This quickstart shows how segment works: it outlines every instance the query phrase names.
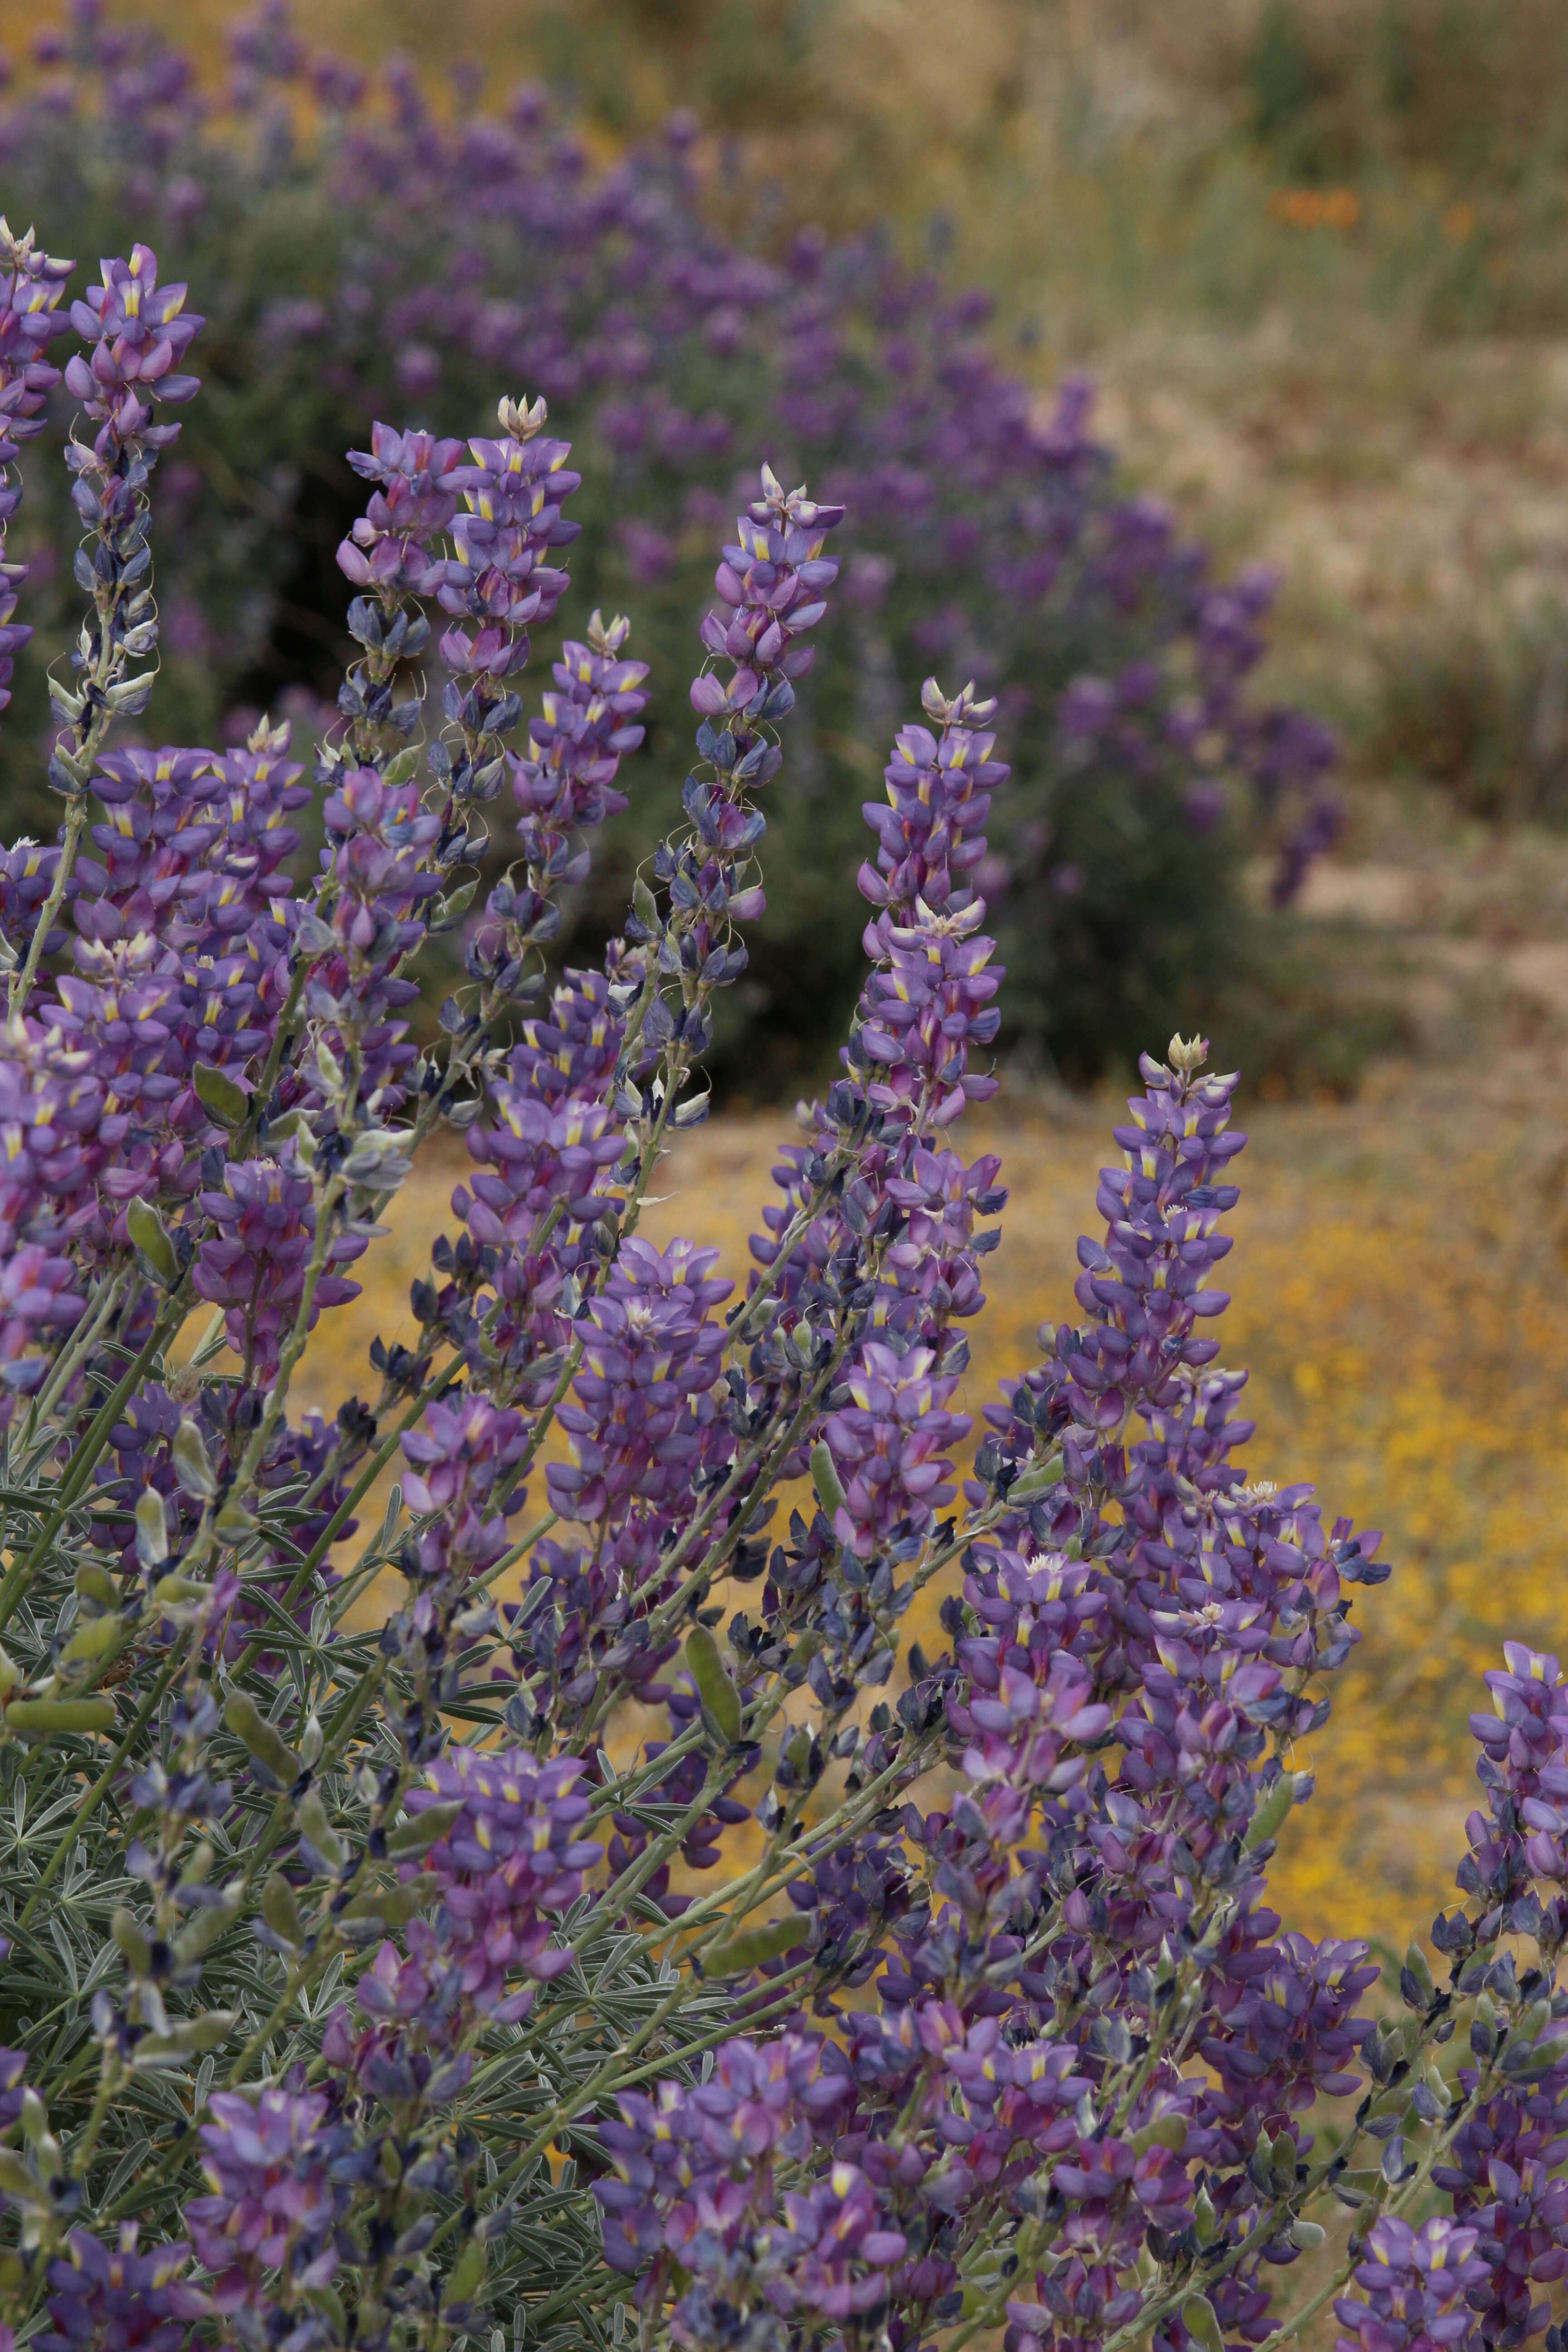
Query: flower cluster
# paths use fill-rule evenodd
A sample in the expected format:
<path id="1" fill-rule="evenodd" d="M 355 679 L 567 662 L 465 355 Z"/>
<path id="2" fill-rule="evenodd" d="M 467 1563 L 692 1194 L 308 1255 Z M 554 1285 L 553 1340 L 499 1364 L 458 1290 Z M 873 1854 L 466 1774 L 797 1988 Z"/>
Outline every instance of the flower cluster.
<path id="1" fill-rule="evenodd" d="M 268 2303 L 257 2294 L 268 2274 L 281 2273 L 291 2290 L 326 2285 L 339 2265 L 333 2229 L 345 2202 L 343 2183 L 333 2181 L 335 2148 L 331 2130 L 322 2128 L 329 2104 L 322 2094 L 265 2088 L 255 2100 L 237 2093 L 216 2093 L 208 2102 L 212 2120 L 201 2127 L 202 2166 L 212 2193 L 188 2201 L 184 2210 L 199 2259 L 213 2277 L 215 2300 L 220 2312 L 247 2308 L 257 2320 L 264 2317 Z"/>
<path id="2" fill-rule="evenodd" d="M 1487 2282 L 1486 2265 L 1475 2259 L 1476 2231 L 1458 2226 L 1447 2217 L 1433 2217 L 1416 2229 L 1392 2214 L 1376 2222 L 1368 2235 L 1365 2256 L 1352 2273 L 1359 2295 L 1340 2298 L 1333 2307 L 1346 2333 L 1336 2339 L 1337 2352 L 1365 2352 L 1394 2343 L 1414 2352 L 1435 2352 L 1437 2347 L 1471 2345 L 1476 2339 L 1475 2323 L 1466 2306 L 1471 2289 Z"/>
<path id="3" fill-rule="evenodd" d="M 416 1816 L 434 1804 L 458 1809 L 424 1864 L 435 1875 L 441 1909 L 434 1927 L 420 1938 L 425 1950 L 453 1962 L 463 2007 L 505 2023 L 528 2013 L 535 1985 L 552 1980 L 571 1966 L 572 1949 L 553 1940 L 551 1916 L 568 1908 L 583 1892 L 585 1873 L 602 1858 L 600 1843 L 581 1834 L 590 1801 L 573 1788 L 582 1770 L 575 1759 L 560 1759 L 542 1768 L 523 1750 L 487 1756 L 458 1747 L 428 1768 L 428 1790 L 413 1791 L 409 1807 Z M 506 1985 L 520 1974 L 531 1980 L 521 1990 L 507 1994 Z M 374 2010 L 375 1999 L 369 1986 L 362 1988 L 362 2005 Z"/>
<path id="4" fill-rule="evenodd" d="M 15 622 L 19 590 L 26 575 L 26 564 L 5 557 L 5 536 L 22 493 L 8 473 L 22 443 L 43 431 L 41 413 L 47 392 L 60 379 L 46 357 L 48 341 L 64 326 L 57 310 L 73 265 L 37 250 L 31 230 L 16 238 L 0 215 L 0 269 L 4 269 L 4 301 L 0 305 L 0 710 L 10 703 L 15 655 L 32 638 L 31 626 Z"/>
<path id="5" fill-rule="evenodd" d="M 100 516 L 126 511 L 136 486 L 118 478 L 123 453 L 133 450 L 143 458 L 166 447 L 179 436 L 178 424 L 154 425 L 153 404 L 188 402 L 199 388 L 196 377 L 174 372 L 204 320 L 184 310 L 187 287 L 179 283 L 158 288 L 156 257 L 140 243 L 128 259 L 105 262 L 100 284 L 72 306 L 71 324 L 89 347 L 89 356 L 74 355 L 66 371 L 66 383 L 89 419 L 100 427 L 90 459 L 79 466 L 77 504 L 89 528 L 99 527 Z"/>
<path id="6" fill-rule="evenodd" d="M 505 440 L 475 439 L 470 445 L 472 463 L 459 472 L 463 508 L 451 525 L 454 551 L 437 591 L 439 604 L 455 621 L 440 639 L 441 656 L 455 677 L 502 680 L 528 659 L 530 625 L 552 618 L 568 575 L 545 561 L 550 550 L 572 543 L 581 528 L 562 514 L 563 503 L 583 478 L 565 466 L 571 445 L 539 437 L 546 408 L 542 399 L 525 411 L 504 404 Z"/>
<path id="7" fill-rule="evenodd" d="M 202 1193 L 199 1205 L 215 1230 L 198 1251 L 191 1277 L 197 1294 L 223 1309 L 228 1344 L 244 1361 L 247 1381 L 268 1381 L 278 1370 L 281 1341 L 303 1310 L 308 1331 L 324 1308 L 360 1295 L 358 1283 L 321 1269 L 352 1261 L 364 1250 L 363 1237 L 340 1233 L 317 1248 L 317 1216 L 309 1178 L 273 1160 L 255 1160 L 224 1169 L 222 1186 Z"/>
<path id="8" fill-rule="evenodd" d="M 46 2352 L 79 2352 L 83 2345 L 113 2345 L 118 2352 L 146 2345 L 153 2352 L 171 2352 L 188 2342 L 188 2324 L 211 2309 L 211 2296 L 181 2276 L 191 2258 L 190 2243 L 178 2242 L 140 2252 L 137 2223 L 121 2224 L 117 2246 L 112 2251 L 84 2229 L 69 2232 L 67 2255 L 50 2263 L 48 2315 L 52 2325 L 35 2339 Z"/>
<path id="9" fill-rule="evenodd" d="M 1147 1056 L 1079 1256 L 1079 1313 L 1004 1395 L 961 1476 L 959 1389 L 1003 1193 L 995 1158 L 961 1159 L 951 1131 L 991 1089 L 998 973 L 985 924 L 995 701 L 928 683 L 872 810 L 861 995 L 840 1073 L 788 1153 L 746 1294 L 731 1303 L 713 1247 L 639 1229 L 669 1138 L 705 1110 L 698 1065 L 763 903 L 763 806 L 835 585 L 841 513 L 766 470 L 721 561 L 694 682 L 698 761 L 600 968 L 546 979 L 540 953 L 640 740 L 649 672 L 596 615 L 515 750 L 528 629 L 563 595 L 569 471 L 538 403 L 500 402 L 501 438 L 467 446 L 377 428 L 368 513 L 344 546 L 357 653 L 314 764 L 326 842 L 312 877 L 290 872 L 309 785 L 269 721 L 239 751 L 102 747 L 141 623 L 153 392 L 189 338 L 141 247 L 89 311 L 112 497 L 81 585 L 92 602 L 54 861 L 8 856 L 4 886 L 31 926 L 0 1048 L 0 1360 L 5 1370 L 0 1740 L 5 1953 L 20 2050 L 0 2054 L 0 2326 L 48 2315 L 45 2341 L 320 2351 L 481 2336 L 516 2315 L 549 2351 L 607 2336 L 628 2293 L 646 2336 L 697 2352 L 918 2352 L 957 2321 L 1021 2352 L 1263 2342 L 1270 2272 L 1321 2241 L 1320 2192 L 1357 2212 L 1335 2309 L 1355 2347 L 1523 2342 L 1568 2266 L 1568 1996 L 1555 1983 L 1568 1914 L 1568 1714 L 1554 1658 L 1510 1649 L 1480 1733 L 1489 1814 L 1473 1817 L 1445 1993 L 1413 1945 L 1400 2024 L 1362 2013 L 1375 1972 L 1360 1944 L 1310 1941 L 1268 1907 L 1267 1869 L 1355 1634 L 1350 1596 L 1384 1578 L 1376 1539 L 1242 1469 L 1244 1374 L 1219 1365 L 1236 1078 L 1206 1075 L 1201 1039 Z M 375 1342 L 373 1397 L 289 1423 L 298 1366 L 421 1144 L 463 1132 L 474 1171 L 411 1295 L 417 1344 Z M 511 779 L 519 859 L 472 929 L 467 981 L 416 1030 L 419 959 L 479 887 L 484 805 Z M 432 604 L 449 618 L 442 731 L 418 740 Z M 1133 524 L 1104 551 L 1106 593 L 1128 594 L 1144 559 Z M 246 35 L 250 73 L 289 53 L 275 14 Z M 933 1659 L 903 1629 L 926 1588 L 946 1647 Z M 1331 2144 L 1313 2110 L 1366 2088 L 1354 2121 Z M 1415 2227 L 1399 2210 L 1431 2182 L 1455 2211 Z M 341 1548 L 402 1457 L 357 1558 Z M 1440 2064 L 1463 2002 L 1471 2064 Z"/>

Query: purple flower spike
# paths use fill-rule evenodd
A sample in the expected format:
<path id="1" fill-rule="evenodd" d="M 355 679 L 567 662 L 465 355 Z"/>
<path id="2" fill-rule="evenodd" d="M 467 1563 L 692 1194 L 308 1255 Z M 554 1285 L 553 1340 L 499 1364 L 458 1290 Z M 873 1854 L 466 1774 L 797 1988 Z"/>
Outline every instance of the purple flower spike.
<path id="1" fill-rule="evenodd" d="M 945 1410 L 959 1383 L 957 1377 L 936 1377 L 931 1349 L 914 1347 L 904 1357 L 873 1340 L 863 1347 L 847 1383 L 852 1401 L 827 1420 L 823 1430 L 846 1495 L 833 1523 L 839 1538 L 859 1558 L 913 1556 L 941 1507 L 952 1499 L 952 1462 L 942 1458 L 942 1449 L 961 1442 L 972 1425 L 968 1416 Z"/>
<path id="2" fill-rule="evenodd" d="M 524 1750 L 496 1754 L 454 1746 L 427 1768 L 428 1790 L 413 1792 L 408 1806 L 416 1814 L 434 1803 L 461 1801 L 461 1815 L 431 1850 L 424 1865 L 438 1881 L 442 1910 L 435 1930 L 418 1922 L 409 1933 L 410 1949 L 429 1973 L 447 1957 L 455 1965 L 460 2000 L 468 2012 L 513 2022 L 531 2006 L 534 1984 L 552 1979 L 572 1964 L 572 1949 L 553 1941 L 550 1915 L 567 1908 L 583 1892 L 585 1873 L 602 1859 L 601 1844 L 578 1833 L 589 1812 L 589 1801 L 572 1789 L 583 1768 L 575 1759 L 560 1759 L 542 1766 Z M 507 1984 L 521 1974 L 529 1985 L 508 1994 Z"/>
<path id="3" fill-rule="evenodd" d="M 76 504 L 89 526 L 125 511 L 134 493 L 119 477 L 121 454 L 133 447 L 154 455 L 177 438 L 179 425 L 153 423 L 153 405 L 189 401 L 200 387 L 197 377 L 173 372 L 205 320 L 184 309 L 187 289 L 184 283 L 158 287 L 156 256 L 139 243 L 128 261 L 119 257 L 102 264 L 102 283 L 71 306 L 70 323 L 89 348 L 89 356 L 73 355 L 65 369 L 67 386 L 100 429 L 91 452 L 79 448 L 71 462 L 79 475 Z"/>
<path id="4" fill-rule="evenodd" d="M 730 1283 L 710 1277 L 720 1253 L 677 1240 L 664 1255 L 635 1236 L 624 1244 L 601 1296 L 591 1303 L 576 1329 L 583 1344 L 583 1369 L 574 1384 L 574 1402 L 559 1413 L 572 1443 L 572 1465 L 550 1466 L 546 1479 L 552 1505 L 563 1517 L 589 1523 L 620 1517 L 633 1498 L 655 1503 L 675 1499 L 687 1486 L 703 1447 L 703 1427 L 715 1418 L 708 1397 L 720 1375 L 724 1333 L 707 1318 L 707 1309 L 729 1295 Z"/>
<path id="5" fill-rule="evenodd" d="M 562 502 L 580 485 L 582 477 L 564 467 L 571 445 L 538 436 L 547 415 L 542 400 L 525 409 L 504 400 L 500 411 L 507 439 L 470 441 L 471 463 L 459 470 L 465 509 L 451 524 L 455 556 L 447 562 L 437 598 L 457 624 L 441 637 L 441 657 L 455 673 L 479 680 L 502 680 L 529 658 L 528 626 L 552 618 L 569 575 L 543 561 L 551 550 L 565 546 L 578 536 L 581 526 L 562 517 Z"/>
<path id="6" fill-rule="evenodd" d="M 198 1295 L 225 1309 L 227 1343 L 245 1361 L 247 1379 L 264 1382 L 277 1372 L 282 1340 L 292 1326 L 303 1297 L 316 1228 L 310 1179 L 297 1170 L 268 1160 L 256 1160 L 225 1170 L 223 1189 L 203 1192 L 199 1203 L 218 1232 L 201 1245 L 193 1279 Z M 312 1297 L 309 1328 L 313 1329 L 321 1309 L 359 1296 L 359 1284 L 330 1271 L 319 1277 Z M 331 1266 L 356 1259 L 367 1246 L 363 1237 L 340 1233 L 327 1245 L 326 1265 Z"/>
<path id="7" fill-rule="evenodd" d="M 518 1412 L 499 1409 L 480 1395 L 454 1405 L 433 1403 L 426 1409 L 424 1430 L 406 1433 L 402 1441 L 406 1457 L 419 1467 L 405 1480 L 405 1494 L 412 1508 L 433 1518 L 420 1540 L 419 1569 L 424 1577 L 476 1574 L 492 1563 L 506 1545 L 504 1517 L 485 1517 L 485 1507 L 499 1479 L 524 1453 L 528 1433 Z M 520 1508 L 524 1496 L 520 1492 L 508 1498 L 507 1510 Z"/>
<path id="8" fill-rule="evenodd" d="M 366 511 L 337 551 L 338 566 L 357 587 L 378 592 L 406 591 L 416 595 L 432 593 L 445 575 L 445 565 L 429 552 L 454 517 L 464 476 L 462 442 L 416 431 L 401 432 L 379 422 L 373 426 L 370 452 L 351 451 L 348 457 L 357 475 L 377 484 Z"/>
<path id="9" fill-rule="evenodd" d="M 741 715 L 767 683 L 801 677 L 812 667 L 815 650 L 795 641 L 826 613 L 825 591 L 837 576 L 837 562 L 822 555 L 826 533 L 843 520 L 844 508 L 813 503 L 801 488 L 786 494 L 768 467 L 762 470 L 763 494 L 737 521 L 738 543 L 726 547 L 714 583 L 730 616 L 711 613 L 702 625 L 701 637 L 710 654 L 730 658 L 737 667 L 727 683 L 710 672 L 692 682 L 691 707 L 708 719 L 726 719 Z"/>
<path id="10" fill-rule="evenodd" d="M 32 638 L 31 626 L 15 622 L 19 590 L 26 575 L 26 565 L 5 558 L 5 534 L 20 503 L 21 488 L 8 472 L 22 442 L 42 431 L 44 400 L 60 374 L 45 358 L 47 343 L 67 323 L 56 313 L 74 263 L 51 257 L 36 247 L 32 230 L 16 238 L 0 215 L 0 711 L 10 702 L 15 655 Z"/>

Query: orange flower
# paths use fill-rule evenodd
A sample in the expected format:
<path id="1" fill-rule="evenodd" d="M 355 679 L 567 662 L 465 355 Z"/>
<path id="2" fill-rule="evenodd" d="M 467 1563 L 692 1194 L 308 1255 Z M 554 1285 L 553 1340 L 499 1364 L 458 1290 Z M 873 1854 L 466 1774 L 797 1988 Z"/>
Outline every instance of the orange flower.
<path id="1" fill-rule="evenodd" d="M 1269 216 L 1302 231 L 1325 226 L 1346 231 L 1357 225 L 1361 211 L 1361 198 L 1352 189 L 1338 188 L 1324 191 L 1306 188 L 1273 191 L 1268 200 Z"/>

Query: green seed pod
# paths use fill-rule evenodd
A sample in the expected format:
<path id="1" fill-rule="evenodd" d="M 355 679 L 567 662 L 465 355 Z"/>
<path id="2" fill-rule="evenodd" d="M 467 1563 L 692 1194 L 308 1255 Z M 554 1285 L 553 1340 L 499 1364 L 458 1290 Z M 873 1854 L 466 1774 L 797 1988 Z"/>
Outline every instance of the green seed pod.
<path id="1" fill-rule="evenodd" d="M 458 2258 L 447 2278 L 443 2303 L 448 2305 L 465 2304 L 472 2301 L 483 2285 L 487 2270 L 487 2251 L 483 2242 L 476 2238 L 471 2240 Z"/>
<path id="2" fill-rule="evenodd" d="M 797 1916 L 746 1929 L 715 1947 L 703 1961 L 704 1973 L 710 1977 L 730 1976 L 748 1972 L 768 1960 L 788 1953 L 807 1941 L 809 1931 L 805 1919 Z"/>
<path id="3" fill-rule="evenodd" d="M 269 1875 L 263 1887 L 260 1906 L 265 1924 L 285 1942 L 297 1949 L 303 1946 L 305 1936 L 293 1889 L 279 1872 Z"/>
<path id="4" fill-rule="evenodd" d="M 92 1601 L 107 1609 L 118 1609 L 120 1591 L 108 1573 L 99 1563 L 89 1561 L 78 1566 L 73 1580 L 74 1590 L 79 1598 Z"/>
<path id="5" fill-rule="evenodd" d="M 157 1568 L 170 1556 L 164 1497 L 154 1487 L 148 1487 L 142 1493 L 135 1508 L 135 1545 L 138 1559 L 144 1568 Z"/>
<path id="6" fill-rule="evenodd" d="M 1214 2307 L 1205 2295 L 1198 2294 L 1188 2298 L 1182 2306 L 1182 2317 L 1188 2333 L 1205 2347 L 1205 2352 L 1224 2352 L 1224 2339 Z"/>
<path id="7" fill-rule="evenodd" d="M 739 1693 L 724 1668 L 716 1641 L 709 1627 L 695 1626 L 685 1645 L 686 1663 L 692 1675 L 701 1703 L 722 1738 L 732 1746 L 739 1741 L 741 1734 L 741 1705 Z"/>
<path id="8" fill-rule="evenodd" d="M 11 1730 L 43 1739 L 56 1733 L 89 1733 L 107 1731 L 117 1722 L 114 1702 L 107 1696 L 97 1696 L 79 1698 L 47 1698 L 14 1701 L 5 1712 L 5 1721 Z"/>
<path id="9" fill-rule="evenodd" d="M 342 1915 L 348 1919 L 374 1918 L 389 1926 L 404 1926 L 432 1899 L 438 1885 L 433 1874 L 423 1874 L 397 1886 L 369 1888 L 353 1897 Z"/>
<path id="10" fill-rule="evenodd" d="M 341 1868 L 345 1853 L 343 1843 L 330 1822 L 319 1793 L 312 1790 L 301 1801 L 298 1809 L 298 1819 L 301 1830 L 311 1844 L 334 1871 Z"/>
<path id="11" fill-rule="evenodd" d="M 174 1950 L 181 1962 L 199 1959 L 233 1922 L 238 1901 L 232 1898 L 222 1903 L 201 1906 L 193 1912 L 188 1924 L 174 1939 Z"/>
<path id="12" fill-rule="evenodd" d="M 68 1663 L 101 1658 L 118 1645 L 124 1631 L 121 1619 L 117 1614 L 79 1621 L 63 1654 L 64 1662 Z"/>
<path id="13" fill-rule="evenodd" d="M 138 2046 L 138 2055 L 163 2055 L 215 2050 L 228 2037 L 235 2021 L 234 2011 L 214 2011 L 191 2019 L 183 2019 L 172 2024 L 165 2034 L 147 2036 Z"/>
<path id="14" fill-rule="evenodd" d="M 350 2323 L 344 2304 L 337 2290 L 329 2284 L 305 2289 L 304 2299 L 310 2307 L 325 2315 L 333 2329 L 333 2341 L 346 2344 L 350 2335 Z M 365 2306 L 362 2304 L 361 2312 L 362 2316 Z"/>
<path id="15" fill-rule="evenodd" d="M 431 1807 L 389 1831 L 386 1835 L 386 1852 L 390 1857 L 405 1858 L 423 1853 L 448 1832 L 463 1811 L 465 1801 L 460 1799 Z"/>
<path id="16" fill-rule="evenodd" d="M 1007 1490 L 1007 1502 L 1021 1501 L 1044 1491 L 1060 1481 L 1066 1472 L 1065 1459 L 1058 1454 L 1045 1461 L 1030 1464 Z"/>
<path id="17" fill-rule="evenodd" d="M 1413 1979 L 1423 2006 L 1429 2008 L 1435 1995 L 1435 1985 L 1428 1962 L 1417 1941 L 1413 1937 L 1409 1941 L 1404 1965 Z"/>
<path id="18" fill-rule="evenodd" d="M 243 1692 L 233 1692 L 226 1705 L 223 1717 L 227 1728 L 237 1737 L 249 1752 L 283 1785 L 289 1785 L 299 1777 L 300 1761 L 273 1725 L 263 1718 L 252 1699 Z"/>
<path id="19" fill-rule="evenodd" d="M 112 1937 L 134 1974 L 144 1977 L 151 1966 L 152 1954 L 150 1942 L 145 1933 L 128 1909 L 117 1906 L 111 1919 Z"/>
<path id="20" fill-rule="evenodd" d="M 153 1598 L 170 1607 L 204 1598 L 209 1589 L 199 1580 L 173 1570 L 160 1578 L 153 1589 Z"/>
<path id="21" fill-rule="evenodd" d="M 1154 2119 L 1131 2136 L 1130 2144 L 1138 2155 L 1157 2145 L 1179 2154 L 1184 2148 L 1187 2138 L 1188 2126 L 1186 2116 L 1173 2112 Z"/>
<path id="22" fill-rule="evenodd" d="M 159 1280 L 173 1290 L 181 1278 L 178 1258 L 155 1207 L 146 1200 L 135 1199 L 127 1207 L 127 1229 L 134 1247 Z"/>
<path id="23" fill-rule="evenodd" d="M 826 1442 L 819 1440 L 812 1448 L 810 1458 L 811 1474 L 817 1495 L 825 1510 L 831 1517 L 845 1505 L 845 1494 L 829 1448 Z"/>
<path id="24" fill-rule="evenodd" d="M 1289 1773 L 1282 1773 L 1272 1788 L 1261 1800 L 1242 1841 L 1244 1851 L 1252 1852 L 1264 1843 L 1274 1838 L 1291 1809 L 1294 1801 L 1294 1780 Z"/>
<path id="25" fill-rule="evenodd" d="M 1194 2203 L 1194 2229 L 1200 2247 L 1206 2247 L 1214 2242 L 1217 2230 L 1217 2221 L 1215 2210 L 1205 2186 L 1200 2189 Z"/>
<path id="26" fill-rule="evenodd" d="M 1512 2046 L 1526 2047 L 1533 2043 L 1543 2032 L 1551 2020 L 1551 2002 L 1542 1998 L 1531 2004 L 1519 2018 L 1513 2030 Z"/>
<path id="27" fill-rule="evenodd" d="M 42 2205 L 47 2202 L 47 2191 L 21 2158 L 11 2150 L 0 2149 L 0 2193 L 22 2205 Z"/>
<path id="28" fill-rule="evenodd" d="M 209 1499 L 216 1493 L 216 1480 L 201 1431 L 193 1420 L 187 1418 L 181 1421 L 172 1449 L 173 1461 L 180 1484 L 187 1494 L 202 1499 Z"/>
<path id="29" fill-rule="evenodd" d="M 250 1108 L 248 1096 L 225 1073 L 216 1067 L 197 1062 L 193 1072 L 193 1082 L 197 1097 L 215 1120 L 228 1129 L 237 1129 L 244 1123 Z"/>

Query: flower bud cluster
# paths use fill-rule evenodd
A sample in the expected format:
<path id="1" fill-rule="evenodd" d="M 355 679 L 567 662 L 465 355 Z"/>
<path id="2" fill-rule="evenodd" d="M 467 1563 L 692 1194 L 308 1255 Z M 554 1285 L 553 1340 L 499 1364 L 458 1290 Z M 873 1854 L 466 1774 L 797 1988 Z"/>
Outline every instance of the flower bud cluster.
<path id="1" fill-rule="evenodd" d="M 647 665 L 621 658 L 631 625 L 619 615 L 606 625 L 597 611 L 590 620 L 586 645 L 568 639 L 552 671 L 556 690 L 542 697 L 542 715 L 530 721 L 528 751 L 508 757 L 527 877 L 520 886 L 510 877 L 493 891 L 467 959 L 469 975 L 501 992 L 516 992 L 527 950 L 547 943 L 559 929 L 560 912 L 551 892 L 583 882 L 589 856 L 577 836 L 625 809 L 628 802 L 614 786 L 621 759 L 642 744 L 644 730 L 635 722 L 648 698 L 643 688 Z"/>
<path id="2" fill-rule="evenodd" d="M 20 502 L 21 488 L 9 474 L 22 443 L 43 430 L 42 411 L 47 392 L 59 381 L 59 373 L 46 357 L 48 341 L 65 327 L 57 310 L 74 263 L 49 257 L 37 247 L 31 229 L 17 238 L 0 215 L 0 711 L 10 703 L 15 655 L 32 638 L 31 627 L 15 621 L 19 591 L 26 576 L 26 564 L 5 557 L 5 536 Z M 17 934 L 7 927 L 7 936 L 15 945 Z"/>

